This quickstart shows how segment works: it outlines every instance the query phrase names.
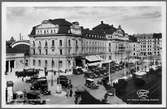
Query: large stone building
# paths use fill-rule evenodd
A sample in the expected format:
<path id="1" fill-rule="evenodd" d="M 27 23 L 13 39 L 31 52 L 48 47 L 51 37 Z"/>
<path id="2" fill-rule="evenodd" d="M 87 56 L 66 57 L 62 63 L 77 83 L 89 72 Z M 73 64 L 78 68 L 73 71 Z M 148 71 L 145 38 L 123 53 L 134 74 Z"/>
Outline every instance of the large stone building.
<path id="1" fill-rule="evenodd" d="M 77 66 L 84 66 L 85 64 L 86 63 L 91 62 L 95 62 L 103 60 L 112 60 L 120 62 L 121 60 L 125 59 L 130 52 L 130 47 L 128 43 L 128 36 L 120 26 L 116 28 L 112 25 L 105 24 L 102 22 L 91 30 L 82 28 L 78 22 L 69 22 L 64 19 L 52 19 L 54 20 L 48 19 L 50 20 L 45 20 L 40 24 L 36 26 L 34 26 L 32 31 L 30 35 L 29 34 L 30 40 L 30 66 L 44 68 L 47 70 L 54 70 L 56 71 L 61 70 L 62 72 L 71 74 L 72 72 L 72 67 Z"/>
<path id="2" fill-rule="evenodd" d="M 29 36 L 30 40 L 28 41 L 23 40 L 19 41 L 14 41 L 12 38 L 7 44 L 7 51 L 6 72 L 10 72 L 8 70 L 21 68 L 30 67 L 38 68 L 48 70 L 60 71 L 65 74 L 71 74 L 73 67 L 78 66 L 86 66 L 90 63 L 110 60 L 120 63 L 118 62 L 126 60 L 132 57 L 136 58 L 140 57 L 141 58 L 153 56 L 159 58 L 161 55 L 162 38 L 162 34 L 138 34 L 133 37 L 129 37 L 129 35 L 119 26 L 117 28 L 112 25 L 106 24 L 101 21 L 101 23 L 93 28 L 92 30 L 83 28 L 78 22 L 70 22 L 63 19 L 48 19 L 50 20 L 45 20 L 41 22 L 41 24 L 34 26 Z M 135 40 L 132 38 L 137 38 Z"/>
<path id="3" fill-rule="evenodd" d="M 161 64 L 161 60 L 162 48 L 162 34 L 160 33 L 154 33 L 152 34 L 139 34 L 135 35 L 136 38 L 140 45 L 140 55 L 141 59 L 145 59 L 149 61 L 150 62 L 152 63 L 150 64 Z"/>
<path id="4" fill-rule="evenodd" d="M 141 57 L 155 56 L 159 56 L 159 57 L 161 56 L 162 44 L 162 34 L 160 33 L 155 33 L 153 34 L 137 34 L 134 36 L 138 39 L 137 40 L 140 44 L 140 48 L 141 48 L 140 50 L 141 54 L 140 52 Z"/>
<path id="5" fill-rule="evenodd" d="M 112 60 L 118 62 L 122 61 L 130 54 L 130 50 L 129 46 L 130 47 L 129 43 L 128 34 L 122 29 L 120 25 L 116 29 L 113 25 L 105 24 L 104 24 L 102 20 L 100 24 L 93 28 L 94 31 L 101 31 L 105 34 L 106 42 L 105 42 L 106 44 L 105 49 L 106 47 L 105 58 L 107 60 Z"/>

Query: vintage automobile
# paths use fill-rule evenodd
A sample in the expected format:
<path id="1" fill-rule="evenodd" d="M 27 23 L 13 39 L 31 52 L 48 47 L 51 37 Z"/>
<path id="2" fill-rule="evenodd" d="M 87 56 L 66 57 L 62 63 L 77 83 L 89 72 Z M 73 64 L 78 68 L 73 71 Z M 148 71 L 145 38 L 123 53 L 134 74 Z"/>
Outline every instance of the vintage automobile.
<path id="1" fill-rule="evenodd" d="M 77 68 L 73 68 L 73 74 L 77 75 L 84 74 L 82 73 L 86 70 L 81 67 L 75 67 Z"/>
<path id="2" fill-rule="evenodd" d="M 46 101 L 41 99 L 40 94 L 36 92 L 29 92 L 26 94 L 27 100 L 26 102 L 28 102 L 28 104 L 46 104 Z"/>
<path id="3" fill-rule="evenodd" d="M 94 83 L 94 79 L 88 78 L 86 80 L 85 86 L 91 89 L 98 89 L 99 86 Z"/>
<path id="4" fill-rule="evenodd" d="M 114 96 L 115 94 L 115 88 L 111 88 L 109 89 L 108 89 L 106 94 L 109 96 Z"/>
<path id="5" fill-rule="evenodd" d="M 61 75 L 57 78 L 58 84 L 60 83 L 61 84 L 63 88 L 67 88 L 68 86 L 68 81 L 69 81 L 67 77 L 62 75 Z"/>
<path id="6" fill-rule="evenodd" d="M 44 90 L 48 89 L 48 86 L 46 77 L 39 77 L 41 78 L 37 78 L 32 84 L 31 88 L 29 89 L 34 90 Z"/>

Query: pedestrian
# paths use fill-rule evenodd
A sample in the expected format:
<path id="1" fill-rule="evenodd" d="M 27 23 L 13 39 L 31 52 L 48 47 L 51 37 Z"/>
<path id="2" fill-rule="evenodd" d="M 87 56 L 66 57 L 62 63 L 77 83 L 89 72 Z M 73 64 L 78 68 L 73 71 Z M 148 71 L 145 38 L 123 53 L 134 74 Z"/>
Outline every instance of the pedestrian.
<path id="1" fill-rule="evenodd" d="M 69 88 L 67 88 L 67 91 L 66 96 L 69 97 Z"/>
<path id="2" fill-rule="evenodd" d="M 73 92 L 71 88 L 70 90 L 70 95 L 68 96 L 72 97 Z"/>
<path id="3" fill-rule="evenodd" d="M 78 102 L 78 95 L 76 91 L 75 92 L 75 96 L 74 94 L 75 100 L 74 101 L 76 105 Z"/>
<path id="4" fill-rule="evenodd" d="M 23 92 L 24 94 L 24 99 L 23 103 L 25 104 L 27 100 L 27 93 L 25 88 Z"/>
<path id="5" fill-rule="evenodd" d="M 68 89 L 66 92 L 66 96 L 68 99 Z"/>

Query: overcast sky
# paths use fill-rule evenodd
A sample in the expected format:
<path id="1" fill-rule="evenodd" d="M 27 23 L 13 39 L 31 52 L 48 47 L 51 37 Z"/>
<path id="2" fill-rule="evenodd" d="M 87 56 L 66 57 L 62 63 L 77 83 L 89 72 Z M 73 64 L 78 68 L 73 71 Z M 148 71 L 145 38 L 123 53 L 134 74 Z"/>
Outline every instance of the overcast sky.
<path id="1" fill-rule="evenodd" d="M 120 24 L 124 30 L 129 34 L 144 33 L 148 33 L 161 32 L 161 7 L 159 6 L 138 6 L 128 7 L 123 6 L 119 7 L 117 6 L 107 7 L 103 7 L 97 6 L 95 7 L 48 7 L 50 8 L 44 7 L 8 7 L 7 10 L 7 20 L 6 18 L 7 24 L 7 39 L 9 39 L 12 35 L 15 39 L 19 39 L 19 32 L 23 35 L 25 39 L 28 39 L 28 35 L 31 31 L 33 26 L 40 24 L 43 20 L 49 19 L 64 18 L 70 22 L 77 21 L 79 22 L 81 26 L 84 26 L 84 28 L 92 28 L 101 23 L 99 22 L 102 21 L 107 24 L 113 24 L 116 28 Z"/>

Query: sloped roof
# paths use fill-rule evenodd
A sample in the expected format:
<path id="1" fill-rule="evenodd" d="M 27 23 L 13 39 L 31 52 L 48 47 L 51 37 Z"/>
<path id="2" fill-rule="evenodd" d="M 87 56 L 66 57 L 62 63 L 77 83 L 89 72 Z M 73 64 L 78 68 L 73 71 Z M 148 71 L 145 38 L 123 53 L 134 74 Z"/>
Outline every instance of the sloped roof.
<path id="1" fill-rule="evenodd" d="M 31 33 L 29 34 L 31 35 L 35 35 L 35 31 L 36 27 L 35 25 L 32 29 Z"/>
<path id="2" fill-rule="evenodd" d="M 29 46 L 25 44 L 18 44 L 20 45 L 16 45 L 16 46 L 12 48 L 10 45 L 6 45 L 6 53 L 25 53 L 29 52 L 30 46 Z"/>
<path id="3" fill-rule="evenodd" d="M 68 34 L 68 30 L 70 30 L 70 27 L 68 26 L 59 26 L 59 29 L 58 34 Z"/>
<path id="4" fill-rule="evenodd" d="M 153 38 L 159 38 L 157 39 L 162 38 L 162 33 L 154 33 L 153 36 Z"/>
<path id="5" fill-rule="evenodd" d="M 98 25 L 93 28 L 93 30 L 102 29 L 103 30 L 111 28 L 110 27 L 110 25 L 102 23 Z"/>
<path id="6" fill-rule="evenodd" d="M 94 30 L 82 29 L 82 35 L 88 34 L 101 35 L 105 35 L 103 30 Z"/>
<path id="7" fill-rule="evenodd" d="M 102 31 L 106 34 L 112 34 L 117 30 L 113 25 L 105 24 L 102 22 L 102 23 L 94 27 L 93 30 L 97 31 L 101 30 Z"/>
<path id="8" fill-rule="evenodd" d="M 58 34 L 67 34 L 69 29 L 71 28 L 69 27 L 73 24 L 64 19 L 60 18 L 61 19 L 49 19 L 48 21 L 53 24 L 55 25 L 59 25 L 59 29 Z M 30 36 L 31 35 L 35 35 L 35 30 L 37 26 L 34 26 L 32 29 Z"/>
<path id="9" fill-rule="evenodd" d="M 109 34 L 113 34 L 116 30 L 116 28 L 111 28 L 104 31 L 106 32 L 104 33 Z"/>
<path id="10" fill-rule="evenodd" d="M 49 21 L 53 24 L 61 26 L 71 26 L 73 24 L 64 19 L 52 19 L 54 20 L 50 19 L 47 21 Z"/>

